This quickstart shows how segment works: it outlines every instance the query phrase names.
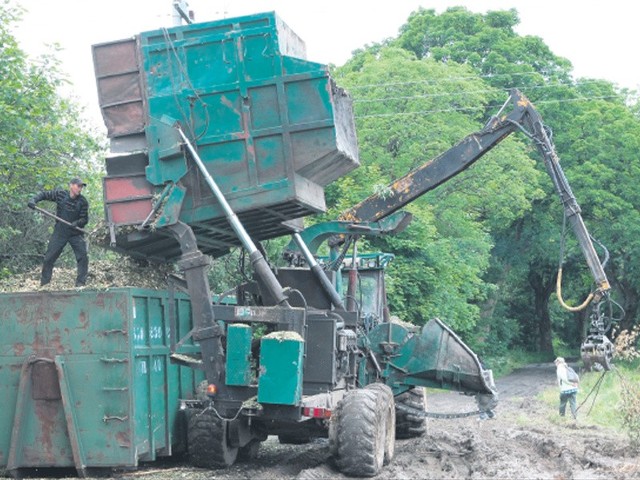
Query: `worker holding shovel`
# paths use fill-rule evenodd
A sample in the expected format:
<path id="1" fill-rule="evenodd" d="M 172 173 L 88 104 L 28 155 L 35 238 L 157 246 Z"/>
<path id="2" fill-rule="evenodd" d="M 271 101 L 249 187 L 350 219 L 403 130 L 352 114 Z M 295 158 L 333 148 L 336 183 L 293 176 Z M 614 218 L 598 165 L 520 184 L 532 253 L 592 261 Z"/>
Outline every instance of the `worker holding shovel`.
<path id="1" fill-rule="evenodd" d="M 41 278 L 41 285 L 47 285 L 51 280 L 54 265 L 68 242 L 72 246 L 77 263 L 77 276 L 75 286 L 80 287 L 85 285 L 88 273 L 88 256 L 83 227 L 88 223 L 88 212 L 89 204 L 87 200 L 81 193 L 86 184 L 79 178 L 73 178 L 69 183 L 68 190 L 58 189 L 42 191 L 35 195 L 28 203 L 29 207 L 54 218 L 56 222 L 53 233 L 49 241 L 47 250 L 44 257 Z M 56 215 L 37 207 L 36 204 L 43 200 L 48 200 L 56 203 Z"/>

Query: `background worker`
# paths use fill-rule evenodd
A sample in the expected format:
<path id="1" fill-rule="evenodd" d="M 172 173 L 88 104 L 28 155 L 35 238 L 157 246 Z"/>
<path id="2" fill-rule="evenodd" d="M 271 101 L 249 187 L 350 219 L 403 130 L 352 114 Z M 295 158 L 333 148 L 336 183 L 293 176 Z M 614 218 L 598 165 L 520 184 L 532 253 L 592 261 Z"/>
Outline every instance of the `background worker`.
<path id="1" fill-rule="evenodd" d="M 563 357 L 558 357 L 555 361 L 558 385 L 560 390 L 560 397 L 559 414 L 564 418 L 566 409 L 567 402 L 569 402 L 570 407 L 573 418 L 577 419 L 577 399 L 578 385 L 569 381 L 568 376 L 567 365 Z"/>
<path id="2" fill-rule="evenodd" d="M 80 287 L 85 286 L 88 273 L 88 259 L 87 248 L 82 229 L 88 222 L 88 212 L 89 204 L 87 200 L 81 193 L 86 184 L 79 178 L 73 178 L 69 183 L 69 190 L 57 189 L 39 192 L 28 202 L 28 206 L 34 210 L 39 201 L 46 200 L 56 202 L 56 216 L 69 223 L 57 220 L 44 257 L 41 278 L 41 285 L 47 285 L 51 280 L 54 265 L 68 242 L 71 246 L 74 252 L 77 264 L 77 275 L 75 286 Z"/>

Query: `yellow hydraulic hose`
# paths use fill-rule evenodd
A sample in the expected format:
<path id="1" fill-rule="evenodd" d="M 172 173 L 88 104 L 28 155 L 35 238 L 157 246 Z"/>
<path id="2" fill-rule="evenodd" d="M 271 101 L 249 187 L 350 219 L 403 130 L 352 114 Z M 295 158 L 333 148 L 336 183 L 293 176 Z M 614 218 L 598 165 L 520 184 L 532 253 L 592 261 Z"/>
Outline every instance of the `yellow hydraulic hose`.
<path id="1" fill-rule="evenodd" d="M 578 306 L 574 307 L 567 305 L 564 301 L 562 297 L 562 288 L 561 284 L 562 276 L 562 268 L 560 267 L 558 271 L 556 287 L 556 291 L 557 297 L 562 307 L 569 311 L 573 312 L 577 312 L 582 310 L 586 308 L 595 296 L 593 292 L 590 293 L 582 304 Z"/>

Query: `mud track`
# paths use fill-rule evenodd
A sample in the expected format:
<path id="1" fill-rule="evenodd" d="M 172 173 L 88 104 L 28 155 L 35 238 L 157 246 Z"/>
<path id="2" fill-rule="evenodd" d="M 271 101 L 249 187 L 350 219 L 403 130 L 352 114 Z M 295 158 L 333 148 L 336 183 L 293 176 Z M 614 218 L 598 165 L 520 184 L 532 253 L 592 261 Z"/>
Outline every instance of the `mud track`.
<path id="1" fill-rule="evenodd" d="M 395 460 L 373 479 L 551 479 L 555 480 L 588 479 L 626 480 L 640 477 L 640 453 L 629 446 L 628 440 L 622 433 L 586 425 L 582 419 L 559 421 L 555 409 L 537 400 L 536 394 L 555 383 L 555 368 L 549 364 L 536 364 L 524 368 L 496 381 L 501 398 L 496 417 L 490 420 L 479 420 L 475 417 L 456 419 L 428 419 L 428 433 L 419 439 L 397 440 Z M 210 471 L 191 468 L 179 461 L 146 465 L 135 472 L 113 474 L 112 478 L 124 480 L 214 480 L 347 479 L 334 468 L 327 443 L 324 439 L 305 445 L 280 445 L 275 437 L 270 437 L 261 447 L 256 459 L 248 463 L 239 463 L 228 469 Z M 473 398 L 444 392 L 428 395 L 428 410 L 435 412 L 461 412 L 473 410 L 475 406 Z"/>

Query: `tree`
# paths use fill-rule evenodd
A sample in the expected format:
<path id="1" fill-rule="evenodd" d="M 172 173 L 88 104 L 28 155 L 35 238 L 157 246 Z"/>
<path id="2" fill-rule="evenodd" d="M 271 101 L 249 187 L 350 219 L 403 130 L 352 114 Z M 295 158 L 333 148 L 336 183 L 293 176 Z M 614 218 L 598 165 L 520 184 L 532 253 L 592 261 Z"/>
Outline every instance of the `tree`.
<path id="1" fill-rule="evenodd" d="M 500 11 L 490 11 L 485 14 L 475 14 L 462 7 L 451 7 L 439 16 L 432 10 L 421 8 L 410 16 L 407 22 L 400 30 L 400 34 L 393 44 L 415 53 L 418 58 L 430 58 L 443 63 L 453 62 L 470 66 L 492 85 L 501 88 L 518 85 L 522 90 L 529 86 L 537 86 L 544 82 L 569 82 L 571 66 L 569 61 L 553 54 L 541 38 L 533 36 L 521 36 L 515 33 L 514 28 L 519 24 L 519 18 L 516 10 Z"/>
<path id="2" fill-rule="evenodd" d="M 630 278 L 635 277 L 636 261 L 627 254 L 629 250 L 635 252 L 636 237 L 634 233 L 638 208 L 636 190 L 625 180 L 637 177 L 638 160 L 632 152 L 637 150 L 637 103 L 627 107 L 624 103 L 626 92 L 617 92 L 608 82 L 590 79 L 572 79 L 570 62 L 553 54 L 539 37 L 518 36 L 513 30 L 519 21 L 517 11 L 490 12 L 485 15 L 472 13 L 457 6 L 438 16 L 433 10 L 421 9 L 412 14 L 397 39 L 387 42 L 412 52 L 419 58 L 429 58 L 448 65 L 455 63 L 467 65 L 489 84 L 502 89 L 516 85 L 536 104 L 546 123 L 554 128 L 554 141 L 575 194 L 583 208 L 583 216 L 591 232 L 605 241 L 611 251 L 610 273 L 626 308 L 637 323 L 635 308 L 637 293 Z M 560 313 L 551 299 L 558 262 L 561 210 L 550 182 L 543 182 L 544 196 L 537 199 L 534 207 L 508 226 L 491 230 L 496 246 L 493 252 L 493 266 L 485 280 L 502 287 L 494 290 L 498 298 L 492 298 L 484 311 L 491 314 L 499 313 L 506 316 L 491 323 L 513 322 L 513 312 L 519 312 L 520 331 L 529 339 L 536 339 L 535 345 L 538 350 L 552 352 L 552 330 L 575 320 L 575 314 Z M 571 301 L 582 297 L 591 278 L 577 245 L 569 241 L 564 271 L 576 273 L 566 283 Z M 503 288 L 507 283 L 518 288 Z M 614 219 L 624 219 L 624 223 L 616 223 Z M 532 159 L 538 154 L 531 148 Z M 535 295 L 523 295 L 527 290 Z"/>
<path id="3" fill-rule="evenodd" d="M 414 215 L 415 221 L 402 235 L 371 240 L 368 245 L 374 248 L 395 253 L 397 257 L 390 270 L 389 295 L 392 311 L 405 319 L 421 325 L 436 315 L 460 331 L 470 332 L 479 318 L 479 304 L 491 287 L 482 280 L 489 263 L 492 242 L 490 229 L 507 225 L 529 208 L 532 200 L 542 194 L 537 185 L 539 173 L 518 141 L 509 139 L 504 144 L 504 148 L 490 153 L 467 171 L 407 207 Z M 336 73 L 337 81 L 350 92 L 354 99 L 361 160 L 364 166 L 328 189 L 332 217 L 399 177 L 443 152 L 469 134 L 482 128 L 488 106 L 496 98 L 506 99 L 466 66 L 440 63 L 428 58 L 420 60 L 413 55 L 394 47 L 377 46 L 370 51 L 362 51 Z"/>
<path id="4" fill-rule="evenodd" d="M 396 38 L 358 50 L 346 65 L 335 71 L 354 98 L 363 167 L 328 190 L 329 204 L 342 210 L 402 174 L 452 145 L 498 110 L 506 89 L 517 85 L 534 103 L 548 126 L 553 126 L 553 139 L 590 231 L 608 246 L 613 256 L 608 266 L 618 299 L 636 320 L 636 257 L 637 194 L 631 185 L 637 176 L 637 108 L 632 94 L 616 91 L 609 82 L 591 79 L 573 79 L 569 60 L 554 55 L 539 37 L 517 35 L 514 30 L 519 21 L 516 10 L 475 14 L 463 8 L 452 8 L 440 15 L 424 8 L 413 13 Z M 563 210 L 536 149 L 524 135 L 514 135 L 471 168 L 409 207 L 423 224 L 417 229 L 416 222 L 400 236 L 373 240 L 370 245 L 397 253 L 390 289 L 391 301 L 404 317 L 419 323 L 437 314 L 464 333 L 476 328 L 470 342 L 494 353 L 516 345 L 553 355 L 553 336 L 564 334 L 563 342 L 574 346 L 581 338 L 589 315 L 564 312 L 552 296 L 559 262 Z M 578 245 L 569 232 L 565 249 L 563 290 L 567 303 L 581 303 L 593 281 Z M 624 224 L 613 224 L 612 219 L 624 219 Z M 614 181 L 616 171 L 626 177 Z"/>
<path id="5" fill-rule="evenodd" d="M 572 116 L 576 129 L 566 154 L 574 166 L 570 173 L 579 192 L 584 214 L 593 227 L 593 236 L 609 249 L 608 269 L 615 296 L 627 313 L 619 329 L 629 329 L 639 323 L 637 302 L 640 282 L 638 257 L 640 245 L 638 236 L 640 225 L 640 195 L 637 189 L 636 180 L 640 174 L 640 161 L 636 155 L 640 146 L 640 121 L 627 106 L 621 95 L 615 96 L 611 85 L 603 82 L 591 82 L 578 88 L 589 100 L 582 103 L 583 108 Z"/>
<path id="6" fill-rule="evenodd" d="M 65 186 L 73 176 L 80 175 L 90 178 L 98 168 L 93 161 L 99 149 L 98 139 L 82 125 L 79 109 L 74 103 L 58 94 L 58 89 L 65 80 L 59 69 L 59 63 L 53 55 L 46 55 L 33 61 L 21 50 L 10 29 L 20 20 L 21 10 L 14 8 L 5 0 L 0 6 L 0 111 L 0 253 L 0 275 L 6 275 L 14 271 L 26 269 L 39 261 L 48 233 L 49 220 L 42 219 L 25 208 L 28 198 L 39 189 Z M 98 189 L 94 189 L 93 205 L 96 211 L 100 211 Z"/>

